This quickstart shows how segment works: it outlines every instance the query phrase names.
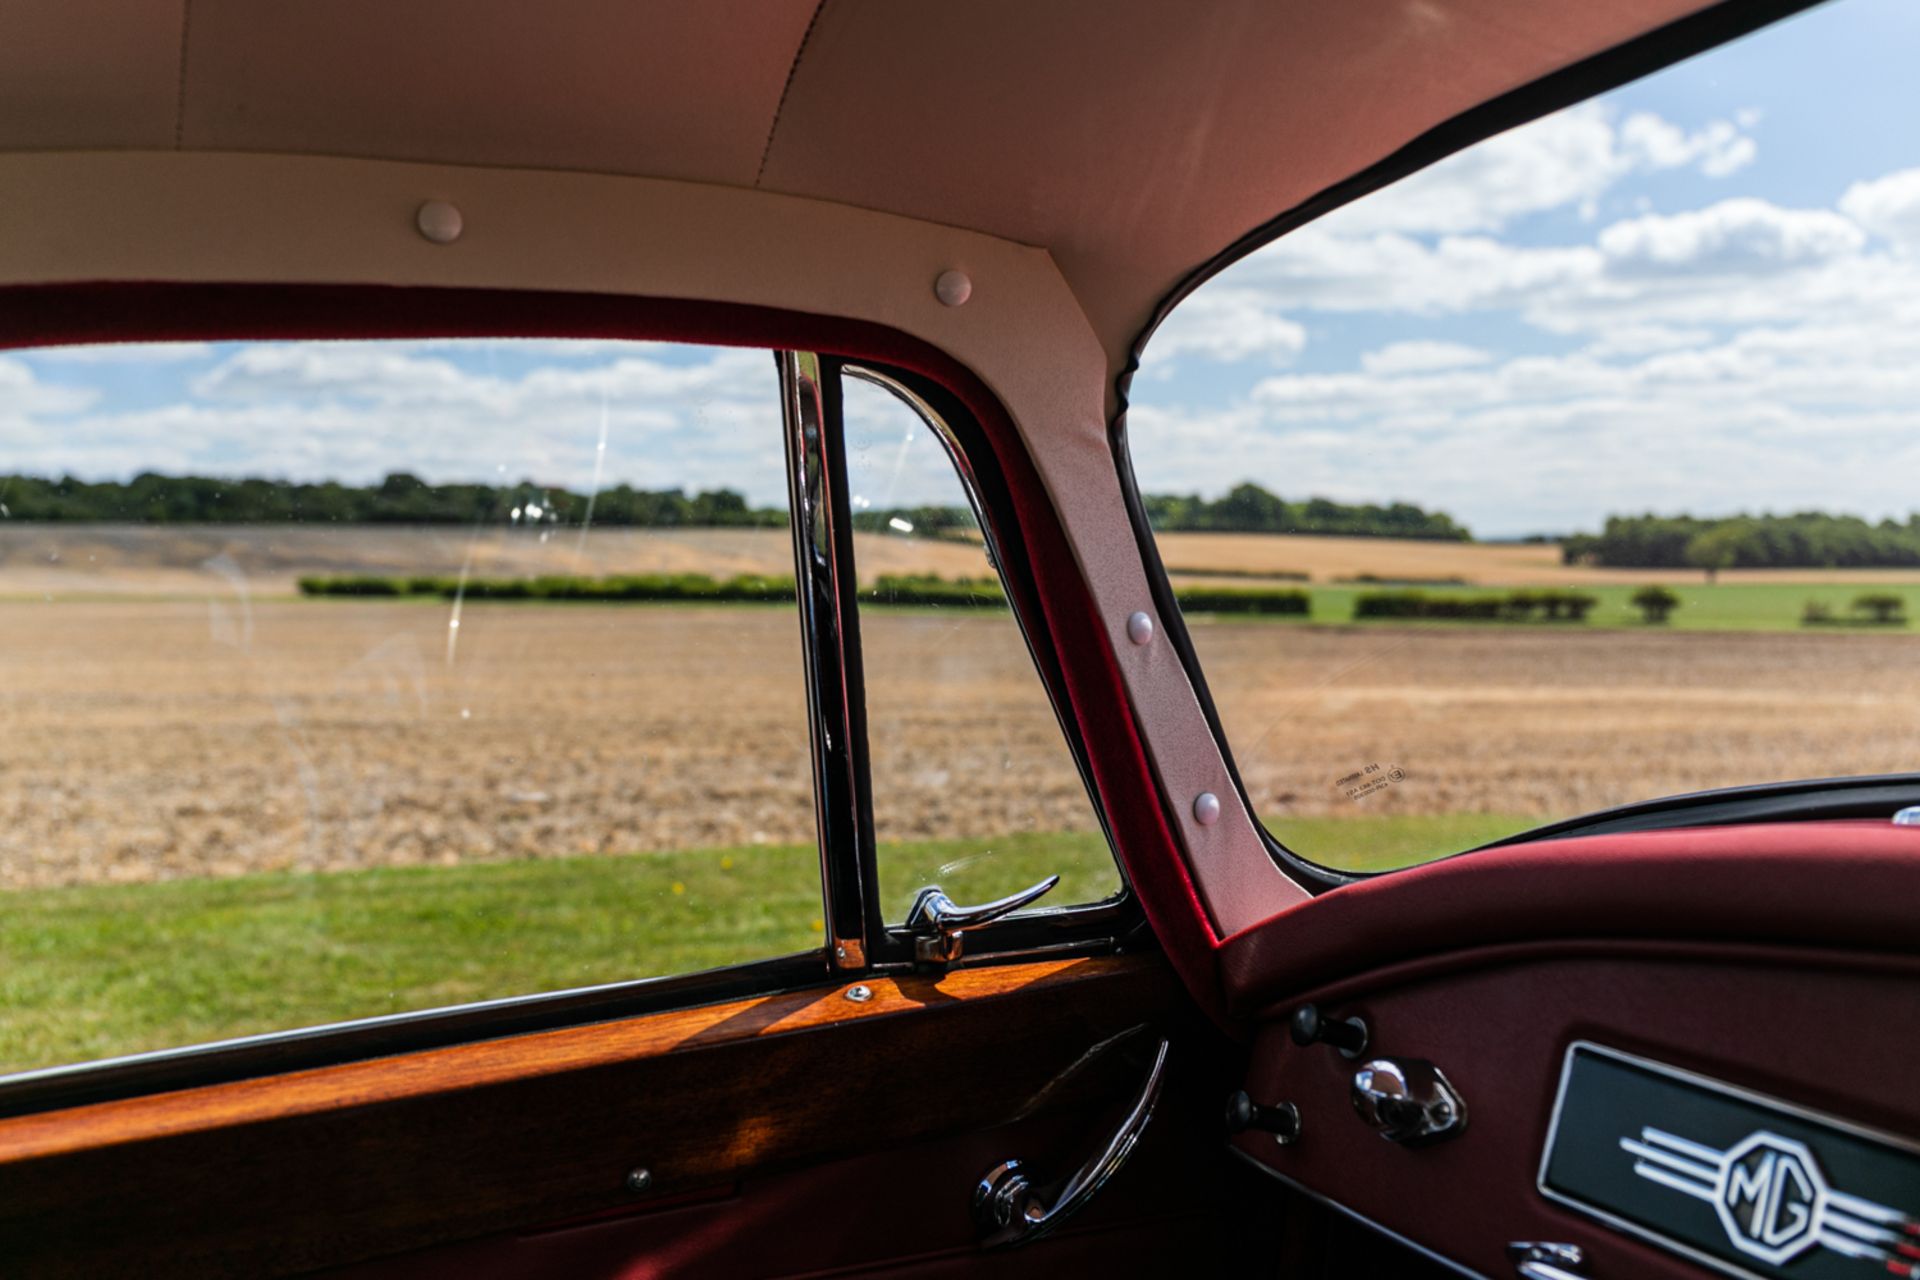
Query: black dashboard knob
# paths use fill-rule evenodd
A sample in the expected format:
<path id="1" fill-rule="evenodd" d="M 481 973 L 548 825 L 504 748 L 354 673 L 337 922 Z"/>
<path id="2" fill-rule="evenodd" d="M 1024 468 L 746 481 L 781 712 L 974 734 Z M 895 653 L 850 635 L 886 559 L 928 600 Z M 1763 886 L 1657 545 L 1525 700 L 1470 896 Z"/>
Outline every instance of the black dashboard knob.
<path id="1" fill-rule="evenodd" d="M 1295 1044 L 1302 1047 L 1325 1042 L 1348 1058 L 1356 1058 L 1366 1051 L 1370 1039 L 1367 1024 L 1358 1017 L 1336 1018 L 1323 1016 L 1316 1005 L 1309 1003 L 1298 1007 L 1291 1019 L 1290 1035 Z"/>
<path id="2" fill-rule="evenodd" d="M 1287 1144 L 1297 1140 L 1301 1131 L 1301 1121 L 1297 1107 L 1291 1102 L 1268 1106 L 1255 1103 L 1247 1092 L 1243 1090 L 1230 1094 L 1226 1109 L 1227 1127 L 1230 1133 L 1240 1133 L 1252 1128 L 1273 1134 L 1280 1143 Z"/>

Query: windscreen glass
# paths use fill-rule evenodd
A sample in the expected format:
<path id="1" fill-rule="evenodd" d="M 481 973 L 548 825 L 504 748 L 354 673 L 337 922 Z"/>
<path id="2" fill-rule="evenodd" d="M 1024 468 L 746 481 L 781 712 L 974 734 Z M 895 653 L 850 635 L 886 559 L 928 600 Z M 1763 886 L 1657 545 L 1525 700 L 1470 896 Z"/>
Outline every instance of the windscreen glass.
<path id="1" fill-rule="evenodd" d="M 1138 485 L 1250 801 L 1273 835 L 1305 858 L 1342 869 L 1379 870 L 1431 858 L 1601 808 L 1702 789 L 1920 767 L 1920 646 L 1911 629 L 1920 605 L 1920 142 L 1913 60 L 1920 47 L 1920 9 L 1902 0 L 1843 0 L 1473 147 L 1287 234 L 1206 283 L 1153 335 L 1133 386 L 1128 439 Z"/>

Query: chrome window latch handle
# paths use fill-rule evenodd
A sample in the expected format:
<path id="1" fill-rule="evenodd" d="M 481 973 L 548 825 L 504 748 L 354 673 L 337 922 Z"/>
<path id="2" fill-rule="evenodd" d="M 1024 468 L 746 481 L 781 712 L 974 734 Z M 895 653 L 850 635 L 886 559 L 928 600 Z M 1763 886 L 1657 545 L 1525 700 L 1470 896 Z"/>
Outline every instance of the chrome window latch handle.
<path id="1" fill-rule="evenodd" d="M 1391 1142 L 1417 1146 L 1453 1136 L 1466 1126 L 1467 1106 L 1457 1091 L 1436 1066 L 1427 1060 L 1385 1057 L 1366 1062 L 1352 1075 L 1350 1099 L 1361 1119 Z"/>
<path id="2" fill-rule="evenodd" d="M 1162 1090 L 1170 1041 L 1161 1039 L 1140 1094 L 1101 1152 L 1072 1176 L 1051 1198 L 1035 1188 L 1021 1160 L 1006 1160 L 983 1175 L 973 1192 L 972 1213 L 984 1247 L 991 1248 L 1024 1244 L 1047 1233 L 1087 1203 L 1123 1165 L 1142 1137 Z"/>
<path id="3" fill-rule="evenodd" d="M 1061 877 L 1054 875 L 1014 895 L 978 906 L 964 907 L 957 905 L 939 886 L 928 887 L 920 892 L 906 918 L 906 927 L 914 936 L 915 960 L 922 964 L 945 968 L 959 960 L 963 949 L 963 934 L 1024 908 L 1056 887 Z"/>

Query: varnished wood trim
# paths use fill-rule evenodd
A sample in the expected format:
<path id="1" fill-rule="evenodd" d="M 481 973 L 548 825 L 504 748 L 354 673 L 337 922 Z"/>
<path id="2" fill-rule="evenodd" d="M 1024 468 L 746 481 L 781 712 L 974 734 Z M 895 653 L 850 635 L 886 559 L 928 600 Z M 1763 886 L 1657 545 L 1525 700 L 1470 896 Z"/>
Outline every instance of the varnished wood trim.
<path id="1" fill-rule="evenodd" d="M 851 984 L 710 1005 L 610 1022 L 0 1120 L 0 1165 L 157 1139 L 390 1102 L 662 1056 L 682 1051 L 886 1017 L 933 1006 L 980 1000 L 1160 967 L 1159 959 L 1109 958 L 1068 959 L 958 970 L 942 977 L 871 978 L 864 981 L 873 996 L 863 1004 L 846 998 Z"/>
<path id="2" fill-rule="evenodd" d="M 662 1207 L 680 1198 L 872 1151 L 892 1150 L 1012 1124 L 1044 1097 L 1048 1111 L 1118 1102 L 1138 1080 L 1112 1052 L 1088 1075 L 1088 1051 L 1145 1024 L 1172 1025 L 1189 1006 L 1160 956 L 1046 961 L 962 971 L 945 978 L 868 979 L 872 999 L 854 1003 L 842 985 L 75 1108 L 0 1121 L 0 1255 L 8 1275 L 231 1278 L 293 1275 L 427 1247 Z M 626 1186 L 627 1171 L 644 1165 L 653 1176 L 644 1196 Z"/>

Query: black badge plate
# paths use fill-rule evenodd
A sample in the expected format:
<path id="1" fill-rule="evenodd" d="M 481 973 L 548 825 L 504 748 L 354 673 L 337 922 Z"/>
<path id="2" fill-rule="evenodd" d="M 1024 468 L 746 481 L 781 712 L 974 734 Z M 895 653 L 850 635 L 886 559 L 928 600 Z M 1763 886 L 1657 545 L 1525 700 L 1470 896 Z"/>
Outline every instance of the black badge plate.
<path id="1" fill-rule="evenodd" d="M 1867 1280 L 1888 1275 L 1920 1280 L 1920 1146 L 1704 1077 L 1588 1042 L 1577 1042 L 1567 1051 L 1538 1181 L 1543 1195 L 1683 1255 L 1736 1276 L 1809 1280 Z"/>

